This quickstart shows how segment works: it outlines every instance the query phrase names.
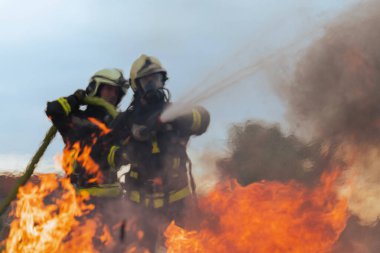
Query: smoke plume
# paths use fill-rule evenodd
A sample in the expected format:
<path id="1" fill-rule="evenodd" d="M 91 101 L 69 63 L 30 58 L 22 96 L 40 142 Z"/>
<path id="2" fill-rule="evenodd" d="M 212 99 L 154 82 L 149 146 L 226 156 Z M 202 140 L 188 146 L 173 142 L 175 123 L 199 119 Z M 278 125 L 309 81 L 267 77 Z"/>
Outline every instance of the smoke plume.
<path id="1" fill-rule="evenodd" d="M 370 4 L 364 5 L 346 14 L 333 24 L 327 28 L 324 36 L 309 47 L 298 63 L 293 77 L 286 88 L 281 90 L 288 105 L 288 118 L 290 123 L 305 134 L 309 134 L 313 137 L 333 139 L 347 139 L 367 143 L 374 143 L 380 138 L 378 128 L 378 120 L 380 116 L 380 106 L 379 102 L 380 92 L 380 69 L 380 33 L 377 28 L 380 17 L 378 10 L 380 5 L 377 1 Z"/>
<path id="2" fill-rule="evenodd" d="M 328 27 L 322 38 L 314 42 L 305 52 L 298 62 L 290 80 L 283 80 L 279 90 L 288 106 L 287 118 L 294 132 L 307 139 L 327 143 L 335 158 L 335 165 L 340 166 L 345 169 L 346 184 L 341 190 L 342 194 L 348 198 L 350 211 L 359 217 L 362 224 L 376 224 L 380 216 L 380 206 L 377 201 L 380 191 L 380 174 L 379 170 L 380 152 L 379 141 L 380 137 L 380 34 L 378 27 L 380 20 L 380 3 L 376 1 L 369 1 L 346 13 Z"/>
<path id="3" fill-rule="evenodd" d="M 294 136 L 285 136 L 277 125 L 266 125 L 266 124 L 247 121 L 246 123 L 234 125 L 230 130 L 229 141 L 230 157 L 218 161 L 219 166 L 225 174 L 236 178 L 240 184 L 246 185 L 256 181 L 265 180 L 270 180 L 287 181 L 293 179 L 307 183 L 311 183 L 316 179 L 318 179 L 323 167 L 322 163 L 326 161 L 325 157 L 319 153 L 320 148 L 320 144 L 307 145 Z"/>

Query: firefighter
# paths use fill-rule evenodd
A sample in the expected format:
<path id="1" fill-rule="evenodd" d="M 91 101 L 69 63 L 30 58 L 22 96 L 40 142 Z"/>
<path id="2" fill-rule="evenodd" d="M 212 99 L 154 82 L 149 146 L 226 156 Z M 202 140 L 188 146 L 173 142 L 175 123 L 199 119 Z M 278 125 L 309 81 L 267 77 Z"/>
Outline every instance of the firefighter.
<path id="1" fill-rule="evenodd" d="M 123 140 L 117 145 L 113 145 L 106 156 L 110 166 L 118 167 L 123 164 L 130 164 L 130 169 L 125 176 L 125 185 L 127 198 L 141 208 L 140 213 L 144 214 L 141 225 L 146 239 L 144 246 L 153 252 L 156 239 L 160 233 L 159 229 L 154 217 L 168 224 L 171 220 L 175 220 L 177 224 L 185 226 L 187 222 L 183 218 L 187 209 L 195 199 L 195 185 L 191 172 L 191 163 L 186 152 L 187 143 L 192 135 L 201 135 L 207 130 L 210 119 L 208 111 L 200 106 L 196 106 L 185 113 L 168 122 L 161 122 L 160 116 L 167 106 L 176 106 L 170 102 L 170 93 L 165 85 L 168 79 L 167 72 L 156 57 L 141 55 L 132 65 L 130 73 L 130 84 L 134 94 L 133 99 L 127 110 L 119 115 L 112 124 L 112 134 L 117 136 L 116 140 Z M 152 218 L 147 220 L 147 216 Z"/>
<path id="2" fill-rule="evenodd" d="M 83 99 L 87 96 L 101 98 L 109 104 L 115 109 L 125 94 L 129 86 L 128 82 L 124 77 L 122 71 L 118 69 L 103 69 L 96 72 L 91 78 L 86 90 L 79 89 L 73 94 L 67 97 L 62 97 L 57 100 L 47 103 L 46 113 L 58 130 L 62 137 L 66 147 L 70 149 L 70 146 L 79 141 L 81 149 L 86 145 L 91 145 L 93 140 L 100 132 L 99 126 L 89 119 L 94 119 L 108 127 L 113 119 L 109 111 L 103 106 L 88 105 L 85 110 L 79 109 L 83 103 Z M 88 173 L 80 163 L 73 161 L 74 165 L 74 170 L 69 176 L 73 185 L 80 189 L 87 189 L 91 194 L 100 196 L 110 194 L 116 191 L 113 187 L 101 187 L 93 179 L 94 175 Z M 117 180 L 116 172 L 107 168 L 101 168 L 103 176 L 103 184 L 112 186 Z"/>

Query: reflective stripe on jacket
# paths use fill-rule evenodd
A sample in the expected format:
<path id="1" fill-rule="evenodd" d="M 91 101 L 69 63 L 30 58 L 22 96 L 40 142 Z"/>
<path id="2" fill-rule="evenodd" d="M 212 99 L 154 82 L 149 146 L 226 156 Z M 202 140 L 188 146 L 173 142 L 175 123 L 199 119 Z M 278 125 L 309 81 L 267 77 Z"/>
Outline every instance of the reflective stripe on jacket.
<path id="1" fill-rule="evenodd" d="M 116 183 L 114 184 L 103 184 L 95 187 L 85 188 L 79 188 L 79 191 L 80 193 L 85 192 L 89 194 L 90 196 L 101 197 L 120 197 L 122 194 L 122 189 L 120 184 Z"/>
<path id="2" fill-rule="evenodd" d="M 163 193 L 158 193 L 150 194 L 143 196 L 139 191 L 133 190 L 128 194 L 128 198 L 132 201 L 136 203 L 140 203 L 145 205 L 147 207 L 151 206 L 154 208 L 160 208 L 164 206 L 165 200 L 165 194 Z M 191 193 L 190 188 L 187 186 L 177 191 L 173 191 L 169 193 L 168 200 L 169 204 L 183 199 L 190 195 Z"/>

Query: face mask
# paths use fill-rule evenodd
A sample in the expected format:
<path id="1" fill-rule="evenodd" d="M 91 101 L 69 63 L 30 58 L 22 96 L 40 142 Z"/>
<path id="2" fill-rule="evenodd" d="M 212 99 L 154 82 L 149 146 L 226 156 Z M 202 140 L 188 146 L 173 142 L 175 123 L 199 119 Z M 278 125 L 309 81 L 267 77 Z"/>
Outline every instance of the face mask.
<path id="1" fill-rule="evenodd" d="M 143 92 L 146 93 L 154 90 L 158 90 L 163 88 L 164 87 L 163 74 L 161 73 L 153 73 L 153 74 L 143 77 L 139 79 L 139 83 Z"/>
<path id="2" fill-rule="evenodd" d="M 156 89 L 150 90 L 144 93 L 144 94 L 142 97 L 143 100 L 148 104 L 157 104 L 161 103 L 165 101 L 165 96 L 164 89 L 160 88 L 162 89 Z"/>

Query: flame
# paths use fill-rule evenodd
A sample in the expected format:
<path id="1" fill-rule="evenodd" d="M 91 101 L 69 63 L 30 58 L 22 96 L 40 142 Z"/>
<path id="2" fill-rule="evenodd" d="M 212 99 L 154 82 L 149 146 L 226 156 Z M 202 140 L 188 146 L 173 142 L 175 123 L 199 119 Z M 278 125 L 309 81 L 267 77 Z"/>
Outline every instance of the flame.
<path id="1" fill-rule="evenodd" d="M 109 230 L 108 226 L 104 225 L 103 228 L 103 232 L 101 236 L 100 235 L 100 240 L 104 245 L 109 246 L 114 244 L 114 241 Z"/>
<path id="2" fill-rule="evenodd" d="M 177 226 L 172 222 L 164 233 L 167 238 L 166 245 L 169 253 L 178 252 L 184 253 L 191 252 L 217 252 L 221 253 L 226 252 L 251 252 L 260 253 L 277 252 L 314 253 L 329 252 L 345 227 L 348 216 L 347 209 L 347 201 L 343 199 L 338 199 L 335 190 L 335 183 L 338 177 L 338 172 L 322 175 L 320 185 L 310 189 L 299 183 L 292 181 L 286 184 L 278 182 L 261 182 L 242 187 L 235 181 L 223 184 L 205 197 L 200 200 L 200 207 L 208 219 L 202 222 L 198 231 L 188 231 Z"/>
<path id="3" fill-rule="evenodd" d="M 88 120 L 99 128 L 101 131 L 99 135 L 99 136 L 103 136 L 107 134 L 112 131 L 105 125 L 105 124 L 94 118 L 90 117 L 88 117 Z"/>
<path id="4" fill-rule="evenodd" d="M 91 241 L 95 230 L 91 228 L 89 220 L 82 224 L 75 218 L 87 214 L 93 210 L 94 206 L 84 202 L 90 198 L 84 194 L 77 195 L 75 189 L 71 184 L 68 178 L 58 178 L 53 174 L 48 174 L 39 176 L 40 181 L 37 185 L 30 183 L 19 189 L 18 198 L 14 210 L 9 214 L 15 217 L 10 226 L 10 230 L 6 245 L 5 253 L 10 252 L 14 253 L 41 252 L 74 252 L 64 250 L 71 247 L 82 252 L 97 252 L 93 249 Z M 73 229 L 78 229 L 74 241 L 66 240 Z M 86 227 L 86 232 L 80 231 L 82 227 Z"/>
<path id="5" fill-rule="evenodd" d="M 103 225 L 101 214 L 95 213 L 91 218 L 87 217 L 94 209 L 94 205 L 88 203 L 90 196 L 85 192 L 78 193 L 68 177 L 64 178 L 59 178 L 54 174 L 46 174 L 44 175 L 39 175 L 39 184 L 29 183 L 19 189 L 16 202 L 12 204 L 13 209 L 10 214 L 13 219 L 11 223 L 8 237 L 5 241 L 1 242 L 5 247 L 4 253 L 54 252 L 99 252 L 98 249 L 112 248 L 115 244 L 107 225 Z M 101 183 L 102 179 L 102 175 L 98 165 L 90 158 L 91 146 L 96 142 L 97 138 L 93 134 L 91 141 L 88 145 L 84 145 L 79 141 L 72 144 L 68 144 L 64 150 L 61 160 L 61 164 L 67 175 L 69 175 L 74 172 L 75 163 L 79 163 L 90 174 L 94 176 L 88 183 L 95 182 Z M 96 125 L 101 131 L 100 136 L 107 134 L 110 130 L 102 123 L 90 117 L 89 121 Z"/>
<path id="6" fill-rule="evenodd" d="M 82 146 L 80 142 L 78 141 L 71 145 L 66 145 L 61 158 L 61 163 L 63 168 L 67 175 L 73 174 L 76 163 L 78 163 L 86 170 L 88 174 L 94 176 L 88 180 L 88 183 L 101 183 L 103 180 L 103 175 L 100 169 L 98 164 L 92 159 L 90 155 L 92 148 L 90 145 Z"/>
<path id="7" fill-rule="evenodd" d="M 98 164 L 91 158 L 90 154 L 93 146 L 97 140 L 97 136 L 93 135 L 90 143 L 84 145 L 79 141 L 75 142 L 72 144 L 68 143 L 65 148 L 62 155 L 61 159 L 61 163 L 63 168 L 67 175 L 73 174 L 75 164 L 78 163 L 86 170 L 88 174 L 94 176 L 88 180 L 88 183 L 101 183 L 103 180 L 103 175 L 100 169 Z M 100 130 L 99 136 L 103 136 L 111 131 L 105 124 L 99 121 L 94 118 L 89 117 L 88 120 L 99 128 Z"/>

